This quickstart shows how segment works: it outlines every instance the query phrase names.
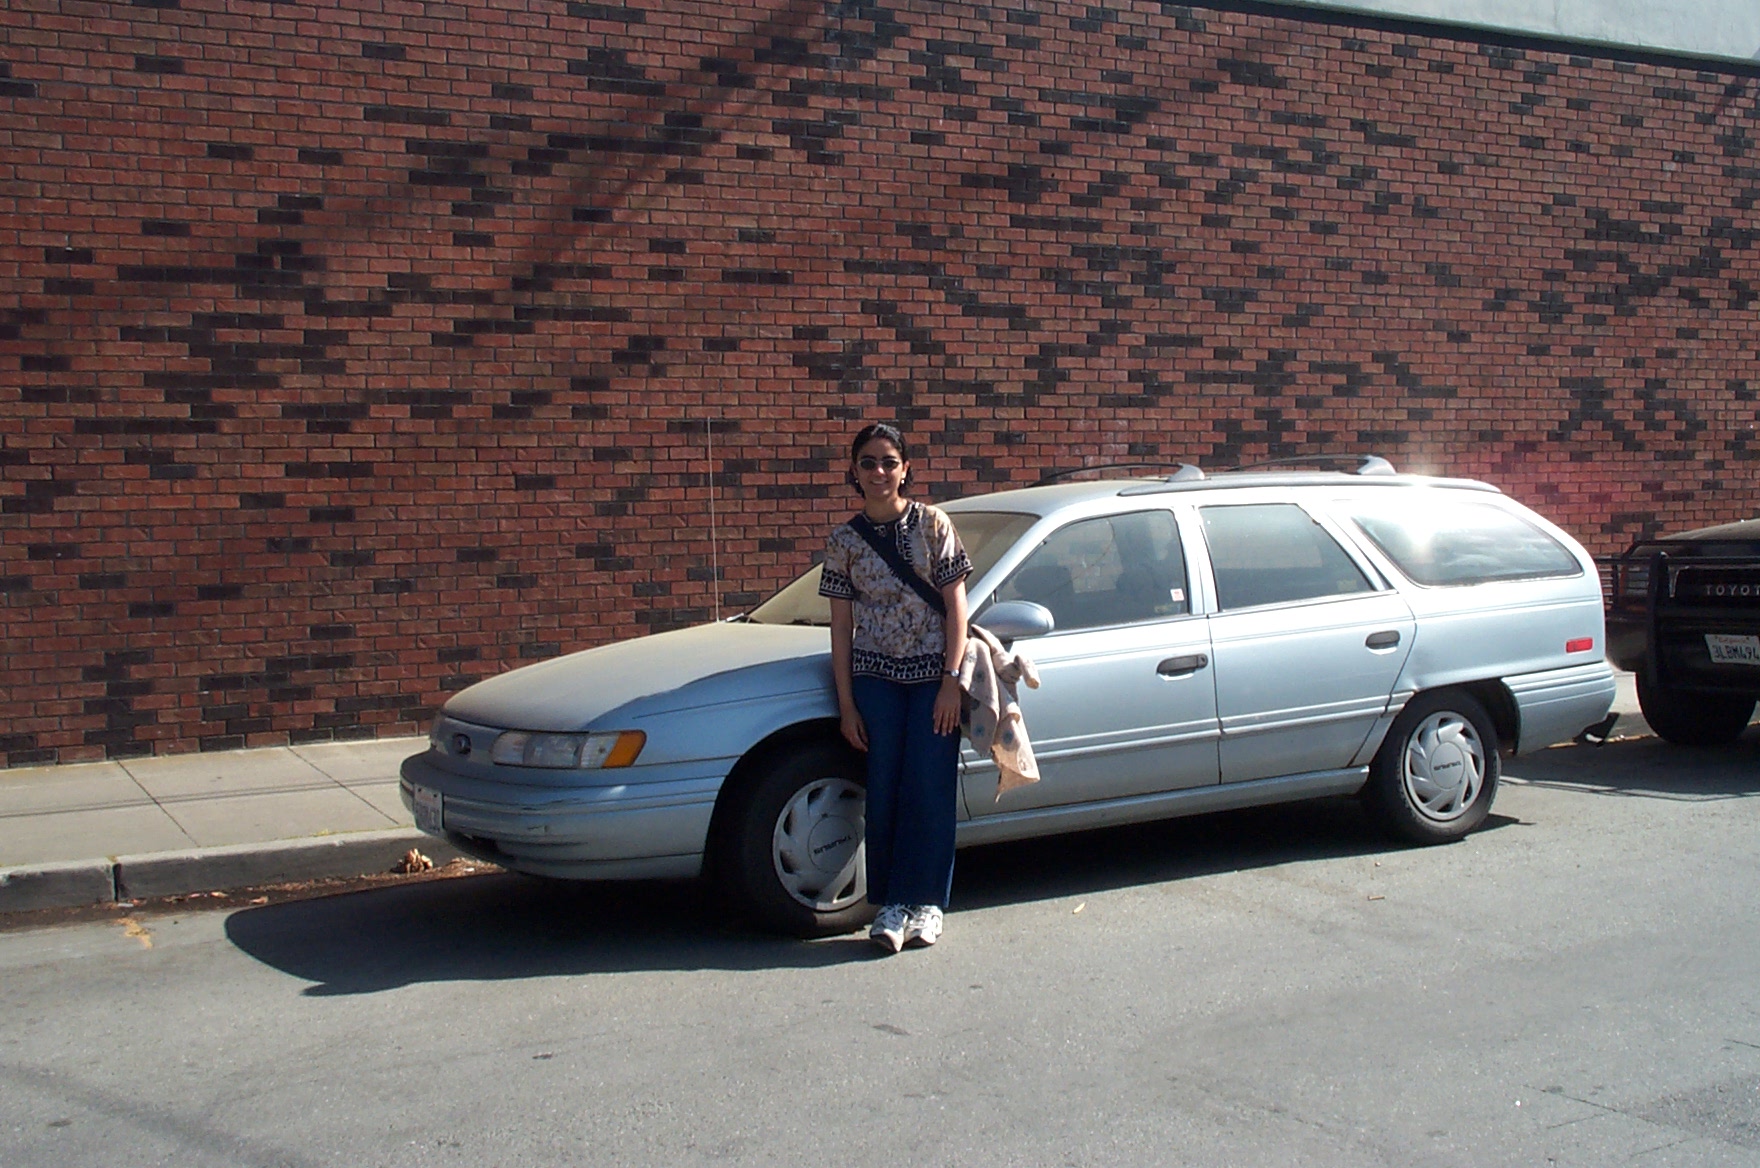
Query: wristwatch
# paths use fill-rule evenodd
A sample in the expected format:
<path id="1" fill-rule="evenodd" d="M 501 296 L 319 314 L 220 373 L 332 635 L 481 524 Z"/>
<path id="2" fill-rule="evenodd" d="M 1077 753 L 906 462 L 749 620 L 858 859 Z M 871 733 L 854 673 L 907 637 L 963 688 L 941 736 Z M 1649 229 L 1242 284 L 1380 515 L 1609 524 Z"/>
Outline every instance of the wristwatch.
<path id="1" fill-rule="evenodd" d="M 948 669 L 944 669 L 943 676 L 957 680 L 961 677 L 959 670 Z"/>

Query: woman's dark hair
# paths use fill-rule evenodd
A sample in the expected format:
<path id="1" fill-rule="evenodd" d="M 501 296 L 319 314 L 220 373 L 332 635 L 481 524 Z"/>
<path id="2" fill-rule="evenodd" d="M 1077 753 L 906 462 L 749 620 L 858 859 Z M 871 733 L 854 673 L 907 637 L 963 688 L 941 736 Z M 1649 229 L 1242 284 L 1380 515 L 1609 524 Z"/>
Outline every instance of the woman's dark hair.
<path id="1" fill-rule="evenodd" d="M 908 448 L 902 433 L 894 426 L 884 423 L 870 423 L 862 428 L 855 436 L 850 447 L 850 459 L 852 463 L 856 461 L 863 447 L 873 440 L 880 439 L 890 442 L 897 450 L 901 460 L 908 463 L 910 459 Z M 861 487 L 853 471 L 846 471 L 846 480 L 860 495 Z M 899 487 L 899 493 L 903 494 L 910 484 L 910 474 L 908 470 Z"/>

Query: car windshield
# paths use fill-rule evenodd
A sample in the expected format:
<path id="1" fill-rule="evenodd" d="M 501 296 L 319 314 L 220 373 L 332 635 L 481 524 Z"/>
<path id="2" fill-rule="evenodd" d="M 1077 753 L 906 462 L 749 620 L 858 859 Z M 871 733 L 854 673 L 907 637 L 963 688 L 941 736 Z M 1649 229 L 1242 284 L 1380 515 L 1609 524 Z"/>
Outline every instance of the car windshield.
<path id="1" fill-rule="evenodd" d="M 949 513 L 973 564 L 973 580 L 981 578 L 1037 519 L 1035 515 L 1017 513 L 961 511 Z M 758 623 L 828 625 L 830 618 L 829 600 L 818 594 L 821 566 L 815 565 L 749 613 L 745 619 Z"/>

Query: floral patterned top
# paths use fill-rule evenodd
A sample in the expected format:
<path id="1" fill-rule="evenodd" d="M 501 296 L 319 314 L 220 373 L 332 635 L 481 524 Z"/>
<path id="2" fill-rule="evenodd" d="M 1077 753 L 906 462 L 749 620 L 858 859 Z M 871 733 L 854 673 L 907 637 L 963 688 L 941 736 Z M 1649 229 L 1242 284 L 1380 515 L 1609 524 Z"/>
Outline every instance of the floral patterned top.
<path id="1" fill-rule="evenodd" d="M 944 669 L 945 633 L 942 615 L 905 583 L 859 533 L 845 523 L 836 528 L 828 538 L 819 591 L 822 596 L 854 602 L 852 674 L 877 676 L 905 684 L 939 679 Z M 902 558 L 938 590 L 971 574 L 972 564 L 951 520 L 939 508 L 911 501 L 898 519 L 875 525 L 882 539 L 892 539 Z"/>

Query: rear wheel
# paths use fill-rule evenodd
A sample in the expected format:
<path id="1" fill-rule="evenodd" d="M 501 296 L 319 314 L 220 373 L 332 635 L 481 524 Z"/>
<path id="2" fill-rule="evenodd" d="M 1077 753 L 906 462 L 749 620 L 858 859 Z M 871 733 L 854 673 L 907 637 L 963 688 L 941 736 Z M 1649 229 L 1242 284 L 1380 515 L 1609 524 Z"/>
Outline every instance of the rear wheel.
<path id="1" fill-rule="evenodd" d="M 1743 733 L 1754 712 L 1755 699 L 1741 695 L 1661 687 L 1648 682 L 1643 671 L 1636 680 L 1639 703 L 1646 721 L 1659 736 L 1672 743 L 1695 746 L 1718 745 L 1732 742 Z"/>
<path id="2" fill-rule="evenodd" d="M 866 901 L 864 834 L 865 790 L 861 760 L 845 747 L 822 743 L 802 745 L 762 763 L 758 775 L 738 793 L 725 822 L 722 848 L 730 890 L 739 908 L 760 927 L 797 936 L 823 936 L 849 932 L 867 921 L 873 913 Z"/>
<path id="3" fill-rule="evenodd" d="M 1383 828 L 1400 839 L 1422 844 L 1442 843 L 1458 839 L 1483 824 L 1495 796 L 1500 770 L 1495 727 L 1480 702 L 1462 690 L 1443 690 L 1417 695 L 1398 716 L 1373 761 L 1364 797 L 1373 816 Z"/>

